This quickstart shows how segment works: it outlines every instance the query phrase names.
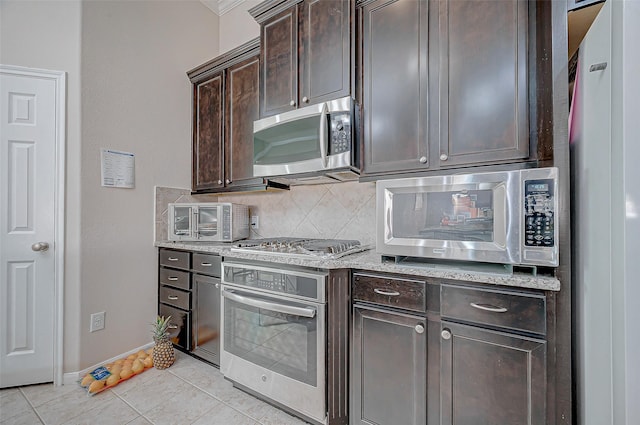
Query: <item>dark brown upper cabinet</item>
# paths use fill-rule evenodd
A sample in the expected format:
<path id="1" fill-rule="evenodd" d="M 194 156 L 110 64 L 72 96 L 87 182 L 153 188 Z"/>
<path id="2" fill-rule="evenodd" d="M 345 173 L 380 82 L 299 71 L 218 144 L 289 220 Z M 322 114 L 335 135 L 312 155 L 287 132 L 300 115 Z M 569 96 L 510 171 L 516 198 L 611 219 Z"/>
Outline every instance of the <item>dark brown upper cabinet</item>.
<path id="1" fill-rule="evenodd" d="M 197 192 L 217 192 L 266 189 L 268 183 L 265 179 L 253 177 L 253 123 L 259 116 L 259 39 L 255 39 L 188 72 L 193 85 L 192 191 Z"/>
<path id="2" fill-rule="evenodd" d="M 360 59 L 361 67 L 361 98 L 363 118 L 364 164 L 364 174 L 370 174 L 427 169 L 429 165 L 428 138 L 428 50 L 428 2 L 412 0 L 378 0 L 359 3 L 359 31 L 362 48 Z"/>
<path id="3" fill-rule="evenodd" d="M 538 135 L 546 135 L 545 122 L 538 123 L 539 129 L 530 130 L 530 122 L 536 122 L 538 112 L 544 109 L 537 80 L 540 67 L 536 67 L 536 57 L 544 54 L 546 29 L 531 30 L 536 24 L 536 1 L 508 0 L 498 2 L 491 0 L 464 1 L 460 0 L 361 0 L 357 2 L 358 41 L 358 90 L 362 108 L 363 175 L 365 180 L 414 172 L 424 172 L 549 159 L 550 148 L 537 144 Z"/>
<path id="4" fill-rule="evenodd" d="M 273 115 L 308 105 L 350 95 L 353 77 L 352 66 L 353 39 L 352 22 L 354 3 L 349 0 L 267 0 L 248 11 L 261 26 L 260 101 L 260 113 L 262 117 Z"/>
<path id="5" fill-rule="evenodd" d="M 483 164 L 526 159 L 529 155 L 528 63 L 527 59 L 528 29 L 528 2 L 519 0 L 497 1 L 490 0 L 466 1 L 451 0 L 438 2 L 439 9 L 439 101 L 440 129 L 437 159 L 441 168 Z"/>

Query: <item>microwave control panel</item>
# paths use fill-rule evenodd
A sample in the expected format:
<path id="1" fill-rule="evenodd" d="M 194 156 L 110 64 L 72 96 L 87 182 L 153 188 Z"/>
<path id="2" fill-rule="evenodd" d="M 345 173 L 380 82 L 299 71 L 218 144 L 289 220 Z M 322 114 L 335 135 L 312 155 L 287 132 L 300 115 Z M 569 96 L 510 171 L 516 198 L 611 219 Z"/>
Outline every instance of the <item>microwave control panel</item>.
<path id="1" fill-rule="evenodd" d="M 538 180 L 525 180 L 524 184 L 525 220 L 525 246 L 530 247 L 552 247 L 555 245 L 554 232 L 554 220 L 555 216 L 554 205 L 554 179 L 540 179 Z"/>
<path id="2" fill-rule="evenodd" d="M 339 113 L 332 113 L 329 115 L 331 136 L 328 155 L 334 155 L 350 151 L 351 149 L 351 139 L 352 135 L 351 114 L 344 112 Z"/>

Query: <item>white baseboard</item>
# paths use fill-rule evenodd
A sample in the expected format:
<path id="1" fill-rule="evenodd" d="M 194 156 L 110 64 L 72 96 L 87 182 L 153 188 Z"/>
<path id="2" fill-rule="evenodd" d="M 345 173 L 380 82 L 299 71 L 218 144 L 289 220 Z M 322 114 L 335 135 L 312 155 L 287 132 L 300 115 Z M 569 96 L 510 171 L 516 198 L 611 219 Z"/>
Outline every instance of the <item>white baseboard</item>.
<path id="1" fill-rule="evenodd" d="M 142 346 L 131 350 L 127 352 L 111 358 L 92 366 L 80 371 L 74 372 L 64 373 L 62 385 L 70 385 L 72 384 L 77 385 L 77 382 L 87 373 L 95 369 L 108 363 L 111 363 L 119 359 L 136 353 L 142 350 L 146 350 L 152 347 L 155 343 L 151 342 Z"/>

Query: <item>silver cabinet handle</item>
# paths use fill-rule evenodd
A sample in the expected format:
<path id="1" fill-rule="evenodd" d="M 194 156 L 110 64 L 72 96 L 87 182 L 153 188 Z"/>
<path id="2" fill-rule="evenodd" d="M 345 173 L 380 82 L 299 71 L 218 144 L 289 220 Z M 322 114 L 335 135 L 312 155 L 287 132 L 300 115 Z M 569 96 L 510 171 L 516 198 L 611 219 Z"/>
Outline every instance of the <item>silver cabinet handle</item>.
<path id="1" fill-rule="evenodd" d="M 166 259 L 169 261 L 170 261 L 174 262 L 179 260 L 179 259 L 174 257 L 170 257 Z"/>
<path id="2" fill-rule="evenodd" d="M 291 105 L 289 106 L 295 106 L 296 104 L 297 103 L 293 100 L 291 100 L 289 104 Z"/>
<path id="3" fill-rule="evenodd" d="M 309 98 L 305 96 L 302 98 L 302 100 L 304 103 L 308 103 L 309 102 Z"/>
<path id="4" fill-rule="evenodd" d="M 168 296 L 167 298 L 170 300 L 174 301 L 179 299 L 179 297 L 177 296 Z"/>
<path id="5" fill-rule="evenodd" d="M 442 329 L 441 335 L 443 339 L 448 340 L 450 339 L 452 335 L 450 331 L 448 329 L 444 329 L 443 331 Z"/>
<path id="6" fill-rule="evenodd" d="M 301 316 L 311 318 L 315 317 L 316 313 L 316 309 L 299 307 L 274 303 L 240 295 L 234 292 L 222 289 L 222 296 L 236 302 L 250 306 L 287 314 Z"/>
<path id="7" fill-rule="evenodd" d="M 178 277 L 175 277 L 171 276 L 167 278 L 170 281 L 177 281 L 178 279 Z"/>
<path id="8" fill-rule="evenodd" d="M 423 156 L 419 158 L 419 162 L 423 164 L 425 164 L 427 161 L 427 157 L 425 156 Z"/>
<path id="9" fill-rule="evenodd" d="M 599 71 L 605 70 L 607 67 L 607 62 L 601 62 L 603 63 L 592 64 L 589 69 L 590 72 Z"/>
<path id="10" fill-rule="evenodd" d="M 212 265 L 212 263 L 201 263 L 201 266 L 206 267 L 211 267 Z"/>
<path id="11" fill-rule="evenodd" d="M 223 183 L 222 180 L 218 180 L 218 184 L 221 185 Z"/>
<path id="12" fill-rule="evenodd" d="M 421 324 L 419 324 L 414 327 L 416 328 L 414 328 L 417 333 L 420 334 L 424 333 L 425 329 L 423 325 Z"/>
<path id="13" fill-rule="evenodd" d="M 178 326 L 176 325 L 169 325 L 168 328 L 170 329 L 174 329 L 172 330 L 178 329 Z"/>
<path id="14" fill-rule="evenodd" d="M 440 156 L 440 160 L 443 161 L 449 160 L 448 159 L 448 155 L 446 154 L 441 154 Z"/>
<path id="15" fill-rule="evenodd" d="M 503 313 L 508 311 L 508 309 L 503 307 L 500 307 L 488 304 L 480 304 L 471 302 L 470 305 L 475 308 L 478 309 L 491 312 L 499 313 Z"/>
<path id="16" fill-rule="evenodd" d="M 49 248 L 49 244 L 46 242 L 36 242 L 38 243 L 34 243 L 31 247 L 32 250 L 38 252 L 43 252 L 48 250 Z"/>
<path id="17" fill-rule="evenodd" d="M 395 291 L 386 291 L 381 289 L 375 288 L 374 291 L 375 293 L 386 296 L 399 296 L 400 294 L 399 292 Z"/>

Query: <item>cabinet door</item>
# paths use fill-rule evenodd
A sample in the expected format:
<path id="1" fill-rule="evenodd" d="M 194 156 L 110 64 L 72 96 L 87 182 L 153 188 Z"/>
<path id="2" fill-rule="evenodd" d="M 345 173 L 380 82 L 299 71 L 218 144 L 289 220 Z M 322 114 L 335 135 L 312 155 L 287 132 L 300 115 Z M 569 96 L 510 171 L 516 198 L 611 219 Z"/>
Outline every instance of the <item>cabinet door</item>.
<path id="1" fill-rule="evenodd" d="M 223 156 L 223 121 L 224 117 L 223 102 L 223 94 L 224 86 L 222 73 L 218 73 L 210 79 L 194 86 L 194 118 L 193 145 L 193 163 L 192 184 L 193 190 L 198 190 L 222 187 L 224 183 Z"/>
<path id="2" fill-rule="evenodd" d="M 488 163 L 527 158 L 529 153 L 528 93 L 527 74 L 528 2 L 521 0 L 508 0 L 504 1 L 484 0 L 471 1 L 451 0 L 439 2 L 440 88 L 440 114 L 441 118 L 438 156 L 442 167 Z"/>
<path id="3" fill-rule="evenodd" d="M 295 109 L 297 105 L 298 94 L 297 87 L 298 70 L 297 57 L 298 23 L 297 19 L 298 13 L 298 6 L 296 5 L 267 20 L 261 25 L 261 48 L 262 52 L 261 75 L 261 116 L 268 116 Z"/>
<path id="4" fill-rule="evenodd" d="M 253 122 L 259 118 L 259 56 L 258 55 L 228 68 L 226 80 L 225 149 L 225 183 L 226 187 L 247 185 L 254 182 L 259 184 L 262 180 L 253 178 Z"/>
<path id="5" fill-rule="evenodd" d="M 300 106 L 317 103 L 350 95 L 351 39 L 351 2 L 347 0 L 304 0 L 299 20 L 300 41 L 299 60 L 300 71 L 299 78 L 299 102 Z"/>
<path id="6" fill-rule="evenodd" d="M 392 313 L 356 306 L 354 310 L 352 342 L 351 377 L 351 397 L 350 424 L 407 425 L 424 425 L 426 421 L 426 345 L 425 318 L 397 313 Z"/>
<path id="7" fill-rule="evenodd" d="M 442 321 L 441 329 L 441 424 L 472 425 L 490 424 L 511 425 L 545 425 L 546 387 L 546 341 Z"/>
<path id="8" fill-rule="evenodd" d="M 170 324 L 168 329 L 169 337 L 173 344 L 186 350 L 190 350 L 192 337 L 191 332 L 191 317 L 190 312 L 175 308 L 162 303 L 160 303 L 158 309 L 158 315 L 166 317 L 171 316 Z"/>
<path id="9" fill-rule="evenodd" d="M 428 60 L 428 2 L 424 0 L 380 0 L 367 3 L 361 8 L 362 64 L 362 95 L 364 130 L 364 173 L 397 172 L 425 169 L 429 166 L 428 150 Z"/>

